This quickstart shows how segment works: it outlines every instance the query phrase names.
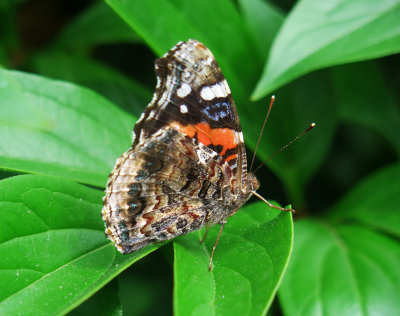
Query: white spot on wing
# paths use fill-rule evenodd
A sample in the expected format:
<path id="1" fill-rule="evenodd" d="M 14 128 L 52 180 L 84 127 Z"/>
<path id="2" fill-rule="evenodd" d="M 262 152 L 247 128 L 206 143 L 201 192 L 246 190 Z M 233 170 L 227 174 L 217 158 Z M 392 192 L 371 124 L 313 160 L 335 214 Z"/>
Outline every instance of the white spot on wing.
<path id="1" fill-rule="evenodd" d="M 203 87 L 200 93 L 201 97 L 205 100 L 210 100 L 214 99 L 215 96 L 210 86 L 206 86 L 204 87 Z"/>
<path id="2" fill-rule="evenodd" d="M 225 80 L 223 81 L 215 84 L 211 86 L 207 86 L 203 87 L 200 93 L 200 94 L 203 99 L 208 101 L 213 99 L 216 98 L 226 97 L 230 91 L 228 86 Z"/>
<path id="3" fill-rule="evenodd" d="M 187 96 L 191 91 L 191 87 L 187 84 L 186 83 L 182 83 L 182 84 L 178 90 L 177 89 L 177 93 L 178 97 L 183 98 Z"/>
<path id="4" fill-rule="evenodd" d="M 188 108 L 187 105 L 183 104 L 180 106 L 180 112 L 184 114 L 188 112 Z"/>
<path id="5" fill-rule="evenodd" d="M 222 82 L 222 84 L 224 87 L 227 94 L 230 94 L 231 93 L 230 89 L 226 80 L 224 79 Z"/>
<path id="6" fill-rule="evenodd" d="M 216 97 L 226 97 L 227 95 L 223 88 L 222 83 L 219 83 L 215 84 L 211 87 Z"/>

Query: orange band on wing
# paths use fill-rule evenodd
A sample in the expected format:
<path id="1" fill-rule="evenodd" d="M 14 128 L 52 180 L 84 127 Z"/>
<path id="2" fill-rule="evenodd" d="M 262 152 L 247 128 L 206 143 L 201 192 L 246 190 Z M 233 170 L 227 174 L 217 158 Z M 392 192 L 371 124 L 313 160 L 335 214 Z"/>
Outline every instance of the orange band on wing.
<path id="1" fill-rule="evenodd" d="M 233 149 L 238 145 L 235 131 L 228 128 L 216 128 L 212 129 L 209 124 L 204 122 L 193 125 L 182 125 L 176 121 L 172 123 L 173 127 L 186 135 L 190 137 L 195 137 L 197 132 L 197 140 L 203 144 L 207 146 L 211 145 L 218 146 L 222 146 L 222 149 L 219 155 L 223 156 L 228 149 Z M 229 161 L 236 158 L 238 154 L 233 154 L 228 157 L 225 160 Z"/>

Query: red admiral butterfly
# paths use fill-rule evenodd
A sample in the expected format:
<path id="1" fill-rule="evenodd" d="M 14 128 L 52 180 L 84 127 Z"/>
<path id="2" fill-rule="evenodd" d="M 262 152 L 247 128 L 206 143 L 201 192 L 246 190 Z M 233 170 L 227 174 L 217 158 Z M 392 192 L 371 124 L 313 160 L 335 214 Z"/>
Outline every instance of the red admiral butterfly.
<path id="1" fill-rule="evenodd" d="M 235 213 L 251 196 L 260 185 L 253 173 L 247 172 L 247 162 L 243 137 L 236 108 L 227 83 L 212 53 L 201 43 L 195 40 L 179 43 L 154 63 L 158 81 L 153 98 L 135 125 L 132 147 L 118 159 L 108 181 L 102 214 L 106 227 L 106 235 L 122 253 L 134 252 L 152 243 L 168 240 L 177 236 L 214 224 L 222 224 L 220 234 L 227 219 Z"/>

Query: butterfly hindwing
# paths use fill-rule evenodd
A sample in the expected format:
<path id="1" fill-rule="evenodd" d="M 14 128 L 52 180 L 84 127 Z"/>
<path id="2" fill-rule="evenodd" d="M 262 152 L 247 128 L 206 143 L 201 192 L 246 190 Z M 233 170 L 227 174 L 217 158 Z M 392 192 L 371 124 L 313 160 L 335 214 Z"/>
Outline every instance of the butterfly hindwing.
<path id="1" fill-rule="evenodd" d="M 124 253 L 135 251 L 153 242 L 166 240 L 202 227 L 207 223 L 212 224 L 218 223 L 224 216 L 224 210 L 219 207 L 222 203 L 222 189 L 229 186 L 229 179 L 222 176 L 221 169 L 230 167 L 221 158 L 204 145 L 198 144 L 195 139 L 190 139 L 173 129 L 168 128 L 159 130 L 153 137 L 122 155 L 118 161 L 114 172 L 109 181 L 106 192 L 105 205 L 103 212 L 107 228 L 106 232 L 116 243 L 120 251 Z M 225 170 L 228 175 L 230 170 Z"/>

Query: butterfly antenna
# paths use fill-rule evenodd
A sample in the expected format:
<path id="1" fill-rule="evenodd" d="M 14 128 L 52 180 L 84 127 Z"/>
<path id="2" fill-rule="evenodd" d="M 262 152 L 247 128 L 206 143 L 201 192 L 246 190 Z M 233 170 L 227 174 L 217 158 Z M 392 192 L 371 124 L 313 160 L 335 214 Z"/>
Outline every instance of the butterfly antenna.
<path id="1" fill-rule="evenodd" d="M 305 130 L 294 138 L 268 158 L 261 163 L 253 172 L 254 174 L 257 171 L 270 160 L 275 156 L 282 151 L 286 149 L 294 142 L 301 137 L 306 133 L 316 126 L 316 124 L 315 123 L 311 123 Z"/>
<path id="2" fill-rule="evenodd" d="M 255 149 L 253 155 L 250 167 L 250 171 L 251 170 L 254 163 L 256 154 L 261 138 L 267 121 L 273 105 L 275 100 L 275 95 L 272 95 L 271 98 L 268 111 L 262 127 L 259 137 L 257 141 Z"/>

